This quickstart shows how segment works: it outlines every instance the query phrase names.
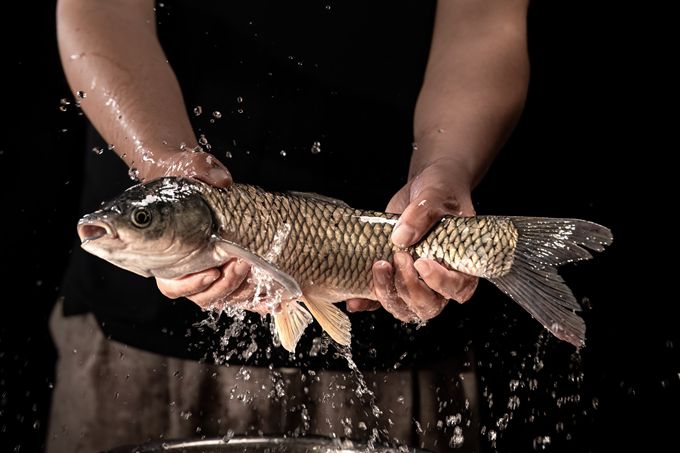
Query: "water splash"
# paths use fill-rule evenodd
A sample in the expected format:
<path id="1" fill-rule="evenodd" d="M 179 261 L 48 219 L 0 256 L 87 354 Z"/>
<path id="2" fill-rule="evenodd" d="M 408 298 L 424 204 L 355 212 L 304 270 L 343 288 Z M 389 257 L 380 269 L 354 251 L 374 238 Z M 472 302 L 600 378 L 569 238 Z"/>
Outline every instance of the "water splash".
<path id="1" fill-rule="evenodd" d="M 134 167 L 130 167 L 128 171 L 128 175 L 132 181 L 139 182 L 139 177 L 140 173 L 138 169 Z"/>

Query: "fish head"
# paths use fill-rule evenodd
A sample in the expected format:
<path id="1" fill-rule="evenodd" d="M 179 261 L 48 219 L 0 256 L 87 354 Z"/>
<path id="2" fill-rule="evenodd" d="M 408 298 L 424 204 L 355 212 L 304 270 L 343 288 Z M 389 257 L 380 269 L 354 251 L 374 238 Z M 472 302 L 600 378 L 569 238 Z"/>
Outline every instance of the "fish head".
<path id="1" fill-rule="evenodd" d="M 201 270 L 191 268 L 197 256 L 207 249 L 215 230 L 212 211 L 203 194 L 203 183 L 190 179 L 165 177 L 131 187 L 116 198 L 106 203 L 97 211 L 84 216 L 78 223 L 77 229 L 83 249 L 117 266 L 146 277 L 157 276 L 170 278 Z"/>

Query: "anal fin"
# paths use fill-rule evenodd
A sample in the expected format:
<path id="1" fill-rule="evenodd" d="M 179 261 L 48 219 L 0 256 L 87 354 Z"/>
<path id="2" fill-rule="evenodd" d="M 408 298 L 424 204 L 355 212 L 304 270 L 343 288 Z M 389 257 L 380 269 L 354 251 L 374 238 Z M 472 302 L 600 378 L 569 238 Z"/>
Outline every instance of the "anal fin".
<path id="1" fill-rule="evenodd" d="M 305 296 L 303 301 L 310 312 L 332 339 L 341 345 L 346 346 L 350 345 L 351 341 L 351 323 L 347 315 L 331 302 L 312 298 Z"/>
<path id="2" fill-rule="evenodd" d="M 303 334 L 305 329 L 314 320 L 309 312 L 297 302 L 282 303 L 280 312 L 273 314 L 276 329 L 282 346 L 291 353 L 295 351 L 295 347 Z"/>

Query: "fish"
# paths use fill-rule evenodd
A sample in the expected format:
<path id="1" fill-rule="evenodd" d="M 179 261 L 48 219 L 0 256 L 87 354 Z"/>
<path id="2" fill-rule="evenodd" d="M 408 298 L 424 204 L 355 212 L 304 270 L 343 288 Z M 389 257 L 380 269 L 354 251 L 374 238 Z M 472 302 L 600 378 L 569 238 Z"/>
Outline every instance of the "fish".
<path id="1" fill-rule="evenodd" d="M 402 250 L 389 239 L 399 217 L 395 214 L 353 208 L 342 201 L 314 193 L 292 192 L 271 192 L 256 186 L 236 183 L 225 189 L 215 187 L 195 179 L 182 177 L 164 177 L 132 186 L 94 212 L 82 217 L 76 225 L 83 249 L 117 266 L 145 277 L 175 278 L 221 265 L 234 258 L 249 262 L 253 274 L 267 277 L 271 283 L 268 293 L 276 303 L 271 312 L 281 345 L 292 353 L 307 326 L 315 320 L 332 339 L 341 345 L 350 345 L 351 323 L 347 314 L 334 304 L 352 298 L 375 298 L 372 281 L 372 264 L 379 260 L 390 260 L 395 252 L 405 250 L 415 258 L 433 259 L 446 268 L 488 280 L 522 307 L 556 337 L 579 348 L 585 345 L 585 323 L 579 313 L 581 307 L 557 270 L 560 265 L 592 258 L 591 251 L 601 252 L 614 240 L 611 231 L 602 225 L 579 219 L 511 216 L 445 216 L 415 245 Z"/>

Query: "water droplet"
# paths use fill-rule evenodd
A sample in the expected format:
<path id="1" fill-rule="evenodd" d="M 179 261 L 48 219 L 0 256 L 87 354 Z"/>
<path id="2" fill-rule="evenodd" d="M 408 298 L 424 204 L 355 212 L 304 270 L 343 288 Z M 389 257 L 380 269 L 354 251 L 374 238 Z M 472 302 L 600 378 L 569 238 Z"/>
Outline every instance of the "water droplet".
<path id="1" fill-rule="evenodd" d="M 361 421 L 357 424 L 357 425 L 359 429 L 363 430 L 367 430 L 367 426 L 365 422 Z"/>
<path id="2" fill-rule="evenodd" d="M 67 107 L 65 105 L 61 105 L 60 107 L 59 105 L 59 110 L 63 112 L 66 112 L 67 111 Z"/>
<path id="3" fill-rule="evenodd" d="M 136 181 L 140 180 L 139 179 L 139 170 L 133 167 L 131 167 L 128 172 L 128 176 L 129 176 L 131 180 Z"/>
<path id="4" fill-rule="evenodd" d="M 104 148 L 94 147 L 92 148 L 92 152 L 98 155 L 99 155 L 103 154 L 104 150 L 102 149 Z"/>
<path id="5" fill-rule="evenodd" d="M 286 151 L 285 150 L 281 150 L 279 154 L 283 157 L 286 157 L 287 155 Z"/>
<path id="6" fill-rule="evenodd" d="M 85 99 L 87 95 L 86 92 L 82 91 L 77 91 L 76 94 L 77 98 L 81 99 Z"/>
<path id="7" fill-rule="evenodd" d="M 113 144 L 109 144 L 107 148 L 108 150 L 113 151 L 115 150 L 115 145 Z"/>
<path id="8" fill-rule="evenodd" d="M 488 433 L 488 438 L 493 448 L 495 446 L 497 438 L 497 432 L 494 430 L 489 430 Z"/>
<path id="9" fill-rule="evenodd" d="M 537 436 L 533 441 L 533 448 L 540 451 L 545 450 L 549 447 L 551 443 L 551 439 L 550 436 Z"/>
<path id="10" fill-rule="evenodd" d="M 243 379 L 243 380 L 247 381 L 250 380 L 251 376 L 251 374 L 249 370 L 245 368 L 241 368 L 240 372 L 239 370 L 239 375 L 241 375 Z"/>
<path id="11" fill-rule="evenodd" d="M 179 146 L 180 151 L 185 151 L 187 148 L 187 144 L 183 142 L 181 142 Z"/>
<path id="12" fill-rule="evenodd" d="M 236 98 L 237 103 L 242 103 L 243 101 L 243 97 L 240 96 Z"/>
<path id="13" fill-rule="evenodd" d="M 119 392 L 115 392 L 114 395 L 114 399 L 117 399 L 115 400 L 119 399 L 120 394 Z"/>
<path id="14" fill-rule="evenodd" d="M 413 142 L 412 145 L 412 151 L 417 151 L 418 149 L 418 144 L 415 142 Z"/>
<path id="15" fill-rule="evenodd" d="M 76 54 L 71 54 L 70 56 L 70 60 L 76 60 L 81 58 L 86 54 L 83 52 Z"/>
<path id="16" fill-rule="evenodd" d="M 331 9 L 331 5 L 326 5 L 325 8 L 326 10 L 330 11 Z"/>
<path id="17" fill-rule="evenodd" d="M 464 437 L 463 432 L 461 427 L 457 426 L 454 428 L 454 432 L 449 442 L 449 446 L 453 448 L 459 448 L 463 445 L 464 441 Z"/>
<path id="18" fill-rule="evenodd" d="M 235 434 L 234 430 L 230 429 L 228 429 L 226 435 L 222 436 L 224 437 L 222 438 L 223 442 L 228 442 L 233 438 Z"/>
<path id="19" fill-rule="evenodd" d="M 200 106 L 196 106 L 193 110 L 195 116 L 200 116 L 202 113 L 202 107 L 199 105 Z"/>
<path id="20" fill-rule="evenodd" d="M 592 400 L 592 406 L 595 410 L 599 409 L 599 399 L 597 397 L 593 397 Z"/>
<path id="21" fill-rule="evenodd" d="M 204 134 L 201 134 L 199 138 L 198 143 L 203 146 L 207 145 L 208 144 L 208 140 L 206 138 Z"/>
<path id="22" fill-rule="evenodd" d="M 243 109 L 239 108 L 238 110 L 237 108 L 237 113 L 241 114 L 245 111 Z"/>
<path id="23" fill-rule="evenodd" d="M 515 392 L 520 385 L 520 381 L 515 379 L 514 379 L 509 382 L 510 391 Z"/>
<path id="24" fill-rule="evenodd" d="M 225 153 L 225 157 L 229 159 L 231 159 L 233 156 L 231 152 L 230 151 L 226 151 Z"/>
<path id="25" fill-rule="evenodd" d="M 520 403 L 520 398 L 515 395 L 511 395 L 508 401 L 508 409 L 512 410 L 516 410 L 519 407 Z"/>
<path id="26" fill-rule="evenodd" d="M 184 410 L 180 412 L 180 416 L 185 420 L 189 420 L 190 419 L 192 415 L 191 411 L 184 411 Z"/>
<path id="27" fill-rule="evenodd" d="M 462 417 L 460 413 L 456 413 L 458 414 L 447 416 L 445 420 L 448 427 L 460 424 L 462 420 Z"/>
<path id="28" fill-rule="evenodd" d="M 223 116 L 222 115 L 220 111 L 214 111 L 213 110 L 212 115 L 215 119 L 219 119 Z"/>
<path id="29" fill-rule="evenodd" d="M 319 154 L 321 151 L 321 143 L 317 141 L 314 141 L 311 148 L 311 153 L 314 154 Z"/>

